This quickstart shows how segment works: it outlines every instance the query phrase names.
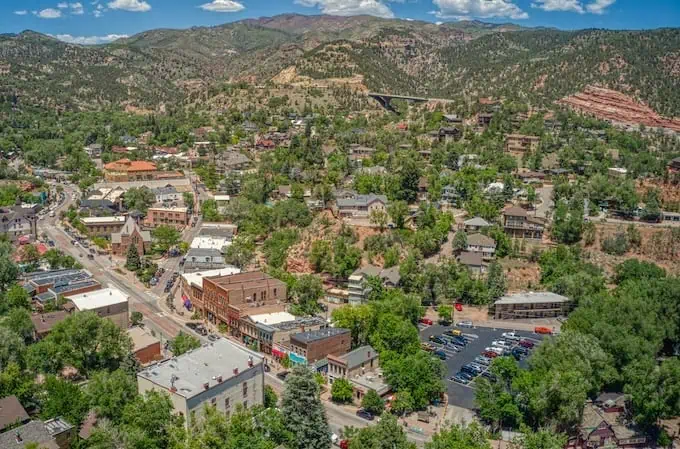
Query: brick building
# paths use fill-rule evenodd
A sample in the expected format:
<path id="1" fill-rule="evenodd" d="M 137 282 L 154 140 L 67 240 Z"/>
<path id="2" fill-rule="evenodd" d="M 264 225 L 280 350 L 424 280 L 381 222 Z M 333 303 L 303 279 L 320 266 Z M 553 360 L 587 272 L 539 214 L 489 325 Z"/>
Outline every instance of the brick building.
<path id="1" fill-rule="evenodd" d="M 142 327 L 134 327 L 127 330 L 128 335 L 132 341 L 133 345 L 132 353 L 139 362 L 144 365 L 162 359 L 160 340 L 152 335 L 149 331 Z"/>
<path id="2" fill-rule="evenodd" d="M 128 217 L 128 218 L 124 225 L 120 230 L 120 232 L 113 233 L 111 236 L 111 244 L 113 254 L 119 256 L 126 256 L 130 245 L 136 246 L 139 256 L 144 255 L 151 245 L 151 235 L 149 231 L 143 231 L 132 217 Z"/>
<path id="3" fill-rule="evenodd" d="M 158 169 L 154 163 L 146 161 L 132 161 L 128 159 L 120 159 L 120 160 L 113 162 L 104 165 L 104 177 L 106 181 L 120 182 L 153 180 Z"/>
<path id="4" fill-rule="evenodd" d="M 165 225 L 172 226 L 179 229 L 186 227 L 189 223 L 190 215 L 187 207 L 154 207 L 148 209 L 144 222 L 145 225 L 154 228 L 161 225 Z"/>
<path id="5" fill-rule="evenodd" d="M 337 328 L 325 328 L 314 331 L 309 331 L 291 335 L 290 340 L 291 351 L 300 356 L 305 358 L 307 362 L 312 363 L 325 358 L 329 355 L 339 356 L 345 354 L 351 350 L 351 333 L 349 329 Z"/>
<path id="6" fill-rule="evenodd" d="M 114 233 L 119 232 L 125 223 L 126 217 L 121 215 L 122 216 L 98 217 L 84 217 L 80 219 L 81 223 L 86 227 L 88 236 L 93 237 L 102 237 L 109 238 Z"/>
<path id="7" fill-rule="evenodd" d="M 260 271 L 256 271 L 203 279 L 203 316 L 215 324 L 223 323 L 238 329 L 238 322 L 241 317 L 247 315 L 246 309 L 250 308 L 283 304 L 287 296 L 286 284 Z"/>

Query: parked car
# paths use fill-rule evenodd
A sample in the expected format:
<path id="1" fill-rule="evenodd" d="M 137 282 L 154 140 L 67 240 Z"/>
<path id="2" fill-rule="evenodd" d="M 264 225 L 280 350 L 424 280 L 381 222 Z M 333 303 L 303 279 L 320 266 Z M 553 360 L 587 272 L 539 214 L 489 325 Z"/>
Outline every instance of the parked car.
<path id="1" fill-rule="evenodd" d="M 88 254 L 87 257 L 90 260 L 94 260 L 94 255 L 92 254 Z"/>
<path id="2" fill-rule="evenodd" d="M 438 344 L 446 344 L 446 341 L 440 337 L 436 336 L 430 336 L 430 341 L 431 341 Z"/>
<path id="3" fill-rule="evenodd" d="M 474 362 L 472 362 L 467 365 L 479 371 L 480 373 L 484 371 L 486 368 L 485 366 L 478 364 Z"/>
<path id="4" fill-rule="evenodd" d="M 446 353 L 440 350 L 437 350 L 433 352 L 434 355 L 442 360 L 446 360 L 447 358 L 447 357 Z"/>
<path id="5" fill-rule="evenodd" d="M 504 351 L 502 348 L 492 347 L 489 347 L 485 348 L 485 351 L 496 353 L 498 357 L 499 356 L 502 355 Z"/>
<path id="6" fill-rule="evenodd" d="M 465 378 L 468 382 L 474 380 L 474 376 L 466 372 L 462 371 L 458 371 L 455 375 L 455 376 Z"/>
<path id="7" fill-rule="evenodd" d="M 373 421 L 374 419 L 374 415 L 369 412 L 363 409 L 359 409 L 356 413 L 356 416 L 365 419 L 369 421 Z"/>
<path id="8" fill-rule="evenodd" d="M 452 336 L 459 336 L 462 334 L 460 330 L 455 329 L 453 330 L 449 330 L 444 332 L 444 334 Z"/>
<path id="9" fill-rule="evenodd" d="M 502 337 L 506 339 L 507 340 L 514 341 L 518 341 L 522 338 L 514 332 L 507 332 L 502 334 Z"/>
<path id="10" fill-rule="evenodd" d="M 552 334 L 552 330 L 551 329 L 547 327 L 543 327 L 539 326 L 540 327 L 535 327 L 534 332 L 537 334 L 549 335 Z"/>
<path id="11" fill-rule="evenodd" d="M 486 366 L 490 365 L 491 361 L 493 361 L 489 358 L 481 355 L 479 356 L 477 356 L 474 360 L 475 363 Z"/>
<path id="12" fill-rule="evenodd" d="M 521 340 L 518 344 L 522 347 L 529 349 L 533 348 L 534 347 L 534 343 L 532 341 L 524 339 L 525 340 Z"/>
<path id="13" fill-rule="evenodd" d="M 511 343 L 504 340 L 496 340 L 492 342 L 492 346 L 504 348 L 508 348 L 512 346 Z"/>
<path id="14" fill-rule="evenodd" d="M 433 325 L 433 320 L 432 320 L 428 318 L 422 318 L 418 321 L 422 324 L 429 325 Z"/>
<path id="15" fill-rule="evenodd" d="M 481 376 L 486 378 L 493 382 L 494 382 L 497 380 L 495 375 L 488 371 L 486 371 L 481 374 Z"/>
<path id="16" fill-rule="evenodd" d="M 458 374 L 452 377 L 451 378 L 450 380 L 457 382 L 461 384 L 465 385 L 469 384 L 470 380 L 460 375 L 460 373 L 458 373 Z"/>
<path id="17" fill-rule="evenodd" d="M 422 342 L 424 343 L 421 343 L 421 349 L 422 349 L 428 352 L 431 352 L 435 350 L 435 347 L 431 344 L 426 342 Z"/>
<path id="18" fill-rule="evenodd" d="M 208 338 L 210 341 L 215 341 L 219 339 L 220 337 L 218 335 L 214 334 L 210 334 L 209 333 Z"/>
<path id="19" fill-rule="evenodd" d="M 465 321 L 461 321 L 457 323 L 457 327 L 468 328 L 472 328 L 473 326 L 473 325 L 472 321 L 466 320 Z"/>
<path id="20" fill-rule="evenodd" d="M 498 354 L 492 351 L 485 351 L 481 354 L 484 356 L 491 359 L 498 357 Z"/>
<path id="21" fill-rule="evenodd" d="M 284 381 L 286 381 L 285 380 L 289 374 L 289 372 L 287 371 L 283 371 L 281 372 L 276 374 L 276 377 L 281 380 Z"/>
<path id="22" fill-rule="evenodd" d="M 473 377 L 479 376 L 478 375 L 482 372 L 479 372 L 475 369 L 469 366 L 465 365 L 466 366 L 461 367 L 461 372 L 466 373 Z"/>

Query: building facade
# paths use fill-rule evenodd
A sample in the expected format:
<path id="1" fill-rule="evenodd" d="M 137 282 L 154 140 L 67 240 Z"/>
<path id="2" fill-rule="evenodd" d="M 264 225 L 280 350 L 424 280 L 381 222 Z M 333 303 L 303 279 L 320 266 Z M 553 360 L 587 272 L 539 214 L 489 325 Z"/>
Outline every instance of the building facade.
<path id="1" fill-rule="evenodd" d="M 506 295 L 494 302 L 493 311 L 494 318 L 504 320 L 513 319 L 553 318 L 567 315 L 571 309 L 572 304 L 569 298 L 550 292 L 529 292 Z"/>
<path id="2" fill-rule="evenodd" d="M 351 333 L 349 329 L 337 328 L 330 327 L 314 331 L 309 331 L 291 335 L 290 338 L 290 346 L 293 353 L 305 358 L 308 363 L 312 363 L 325 358 L 329 355 L 340 356 L 349 352 L 351 348 Z"/>
<path id="3" fill-rule="evenodd" d="M 113 216 L 109 217 L 84 217 L 80 219 L 81 223 L 86 227 L 88 236 L 93 237 L 101 237 L 110 238 L 112 234 L 119 232 L 125 224 L 126 218 L 125 216 Z"/>
<path id="4" fill-rule="evenodd" d="M 336 204 L 338 212 L 341 217 L 368 218 L 373 211 L 377 211 L 386 212 L 388 201 L 386 195 L 375 195 L 373 194 L 365 195 L 356 194 L 347 198 L 336 198 Z"/>
<path id="5" fill-rule="evenodd" d="M 519 152 L 523 153 L 529 151 L 533 152 L 536 151 L 540 142 L 540 138 L 535 136 L 530 136 L 518 134 L 510 134 L 506 136 L 505 147 L 505 152 Z"/>
<path id="6" fill-rule="evenodd" d="M 130 246 L 134 246 L 140 256 L 144 255 L 151 246 L 152 240 L 150 232 L 141 230 L 134 218 L 128 217 L 124 225 L 119 232 L 111 234 L 111 244 L 113 254 L 117 256 L 126 256 Z"/>
<path id="7" fill-rule="evenodd" d="M 544 218 L 534 217 L 528 215 L 527 211 L 519 207 L 512 207 L 502 212 L 504 232 L 512 238 L 518 238 L 542 240 L 546 225 Z"/>
<path id="8" fill-rule="evenodd" d="M 75 306 L 76 310 L 80 312 L 87 311 L 91 311 L 103 318 L 107 318 L 114 322 L 117 326 L 123 329 L 127 329 L 129 312 L 128 298 L 124 293 L 117 289 L 113 288 L 107 288 L 98 291 L 72 296 L 70 299 Z"/>
<path id="9" fill-rule="evenodd" d="M 153 180 L 157 171 L 157 167 L 154 163 L 146 161 L 132 161 L 128 159 L 120 159 L 120 160 L 113 162 L 104 165 L 104 177 L 106 181 L 113 182 L 121 182 L 140 181 Z"/>
<path id="10" fill-rule="evenodd" d="M 28 205 L 18 204 L 13 207 L 6 207 L 0 208 L 0 234 L 6 235 L 11 242 L 17 242 L 23 237 L 28 237 L 32 240 L 37 240 L 37 229 L 38 213 L 41 208 L 37 205 Z"/>
<path id="11" fill-rule="evenodd" d="M 144 222 L 145 225 L 154 228 L 158 226 L 165 225 L 172 226 L 179 229 L 186 227 L 189 223 L 190 216 L 186 207 L 154 207 L 148 209 Z"/>

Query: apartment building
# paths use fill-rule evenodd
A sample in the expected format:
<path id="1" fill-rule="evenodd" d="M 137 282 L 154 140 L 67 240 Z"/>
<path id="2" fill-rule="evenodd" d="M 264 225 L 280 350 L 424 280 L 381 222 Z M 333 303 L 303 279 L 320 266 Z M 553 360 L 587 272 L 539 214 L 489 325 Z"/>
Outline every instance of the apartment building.
<path id="1" fill-rule="evenodd" d="M 502 297 L 496 301 L 493 306 L 493 314 L 496 319 L 522 319 L 545 318 L 552 318 L 567 315 L 571 308 L 571 299 L 551 292 L 527 292 L 507 295 Z"/>
<path id="2" fill-rule="evenodd" d="M 37 229 L 38 213 L 41 209 L 40 205 L 28 204 L 23 204 L 19 203 L 13 207 L 4 207 L 0 208 L 0 234 L 6 235 L 11 242 L 16 242 L 23 238 L 33 240 L 37 240 Z"/>
<path id="3" fill-rule="evenodd" d="M 124 225 L 125 225 L 126 217 L 121 215 L 122 216 L 98 217 L 86 217 L 80 218 L 81 223 L 86 227 L 88 236 L 93 237 L 101 237 L 110 238 L 112 234 L 120 232 Z"/>
<path id="4" fill-rule="evenodd" d="M 147 210 L 147 214 L 144 220 L 144 224 L 149 227 L 154 228 L 158 226 L 165 225 L 172 226 L 179 229 L 186 227 L 189 223 L 190 216 L 187 207 L 152 207 Z"/>
<path id="5" fill-rule="evenodd" d="M 132 161 L 125 158 L 104 165 L 104 177 L 107 182 L 120 182 L 154 180 L 157 170 L 156 164 L 146 161 Z"/>
<path id="6" fill-rule="evenodd" d="M 351 331 L 348 329 L 327 327 L 317 330 L 308 331 L 295 334 L 290 336 L 290 344 L 291 352 L 302 358 L 308 363 L 312 363 L 325 358 L 329 355 L 341 356 L 349 352 L 351 348 Z"/>

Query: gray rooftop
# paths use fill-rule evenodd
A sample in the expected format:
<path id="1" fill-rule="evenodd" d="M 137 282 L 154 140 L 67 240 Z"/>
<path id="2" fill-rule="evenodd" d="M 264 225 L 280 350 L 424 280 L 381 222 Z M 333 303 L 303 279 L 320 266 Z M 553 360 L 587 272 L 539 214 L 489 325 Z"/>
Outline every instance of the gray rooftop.
<path id="1" fill-rule="evenodd" d="M 223 382 L 233 377 L 235 368 L 240 373 L 250 369 L 248 363 L 251 358 L 256 367 L 261 364 L 263 360 L 261 356 L 237 345 L 224 338 L 221 338 L 213 342 L 181 355 L 150 366 L 138 373 L 138 377 L 146 379 L 161 387 L 170 390 L 173 385 L 178 391 L 175 393 L 188 399 L 200 394 L 205 391 L 204 384 L 208 382 L 210 389 L 218 384 L 217 377 L 221 376 Z"/>
<path id="2" fill-rule="evenodd" d="M 38 443 L 40 448 L 58 449 L 56 442 L 42 421 L 32 421 L 24 425 L 0 434 L 0 448 L 5 449 L 24 449 L 28 443 Z M 20 440 L 16 437 L 20 435 Z"/>
<path id="3" fill-rule="evenodd" d="M 185 258 L 188 259 L 192 257 L 220 257 L 222 254 L 220 250 L 213 248 L 192 248 L 186 253 Z"/>
<path id="4" fill-rule="evenodd" d="M 365 345 L 350 352 L 336 358 L 343 360 L 347 364 L 347 368 L 350 370 L 379 356 L 376 351 L 373 347 L 369 345 Z"/>
<path id="5" fill-rule="evenodd" d="M 556 303 L 569 302 L 570 298 L 550 292 L 525 292 L 523 293 L 518 293 L 504 296 L 495 302 L 496 305 L 501 304 L 520 304 L 543 303 Z"/>
<path id="6" fill-rule="evenodd" d="M 133 233 L 136 228 L 138 229 L 142 238 L 144 242 L 151 242 L 151 235 L 150 231 L 144 231 L 140 229 L 133 217 L 129 216 L 125 223 L 120 232 L 111 234 L 111 239 L 112 243 L 122 243 L 122 236 L 129 236 Z"/>
<path id="7" fill-rule="evenodd" d="M 467 244 L 470 245 L 489 247 L 495 248 L 496 246 L 495 240 L 492 238 L 478 233 L 467 236 Z"/>
<path id="8" fill-rule="evenodd" d="M 459 254 L 456 260 L 461 264 L 470 267 L 479 266 L 483 266 L 483 258 L 481 253 L 475 252 L 464 251 Z"/>
<path id="9" fill-rule="evenodd" d="M 487 227 L 491 226 L 490 225 L 487 221 L 480 217 L 475 217 L 465 221 L 464 224 L 466 226 Z"/>
<path id="10" fill-rule="evenodd" d="M 374 195 L 376 194 L 360 195 L 360 194 L 350 198 L 339 198 L 335 201 L 338 207 L 366 207 L 372 203 L 378 201 L 382 202 L 383 204 L 387 204 L 388 201 L 386 195 Z"/>
<path id="11" fill-rule="evenodd" d="M 312 331 L 304 332 L 292 335 L 291 334 L 291 339 L 299 342 L 306 343 L 314 342 L 320 340 L 343 334 L 349 334 L 350 330 L 349 329 L 329 327 Z"/>

